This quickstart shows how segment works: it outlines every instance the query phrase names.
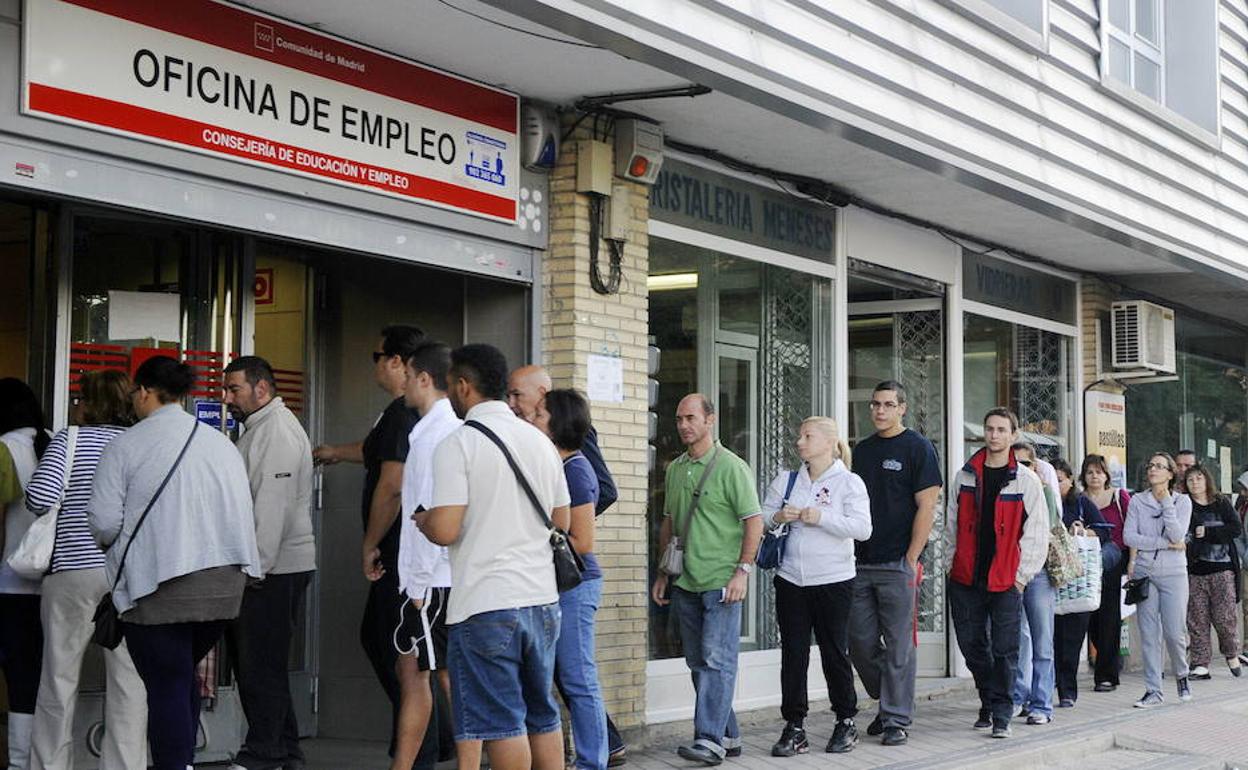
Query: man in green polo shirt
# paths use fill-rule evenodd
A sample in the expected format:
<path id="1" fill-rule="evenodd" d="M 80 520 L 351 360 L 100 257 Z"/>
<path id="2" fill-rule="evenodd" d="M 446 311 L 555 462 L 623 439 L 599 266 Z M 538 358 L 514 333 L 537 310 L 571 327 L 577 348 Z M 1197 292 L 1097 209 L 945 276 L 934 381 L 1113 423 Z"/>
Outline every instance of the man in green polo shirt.
<path id="1" fill-rule="evenodd" d="M 669 465 L 666 471 L 664 516 L 660 532 L 660 553 L 664 553 L 673 534 L 683 532 L 692 507 L 687 538 L 683 538 L 683 570 L 669 589 L 669 575 L 660 570 L 652 588 L 652 597 L 658 605 L 672 604 L 679 622 L 683 648 L 695 689 L 694 743 L 677 748 L 681 758 L 717 766 L 727 754 L 738 755 L 742 744 L 732 704 L 737 669 L 742 601 L 746 594 L 763 527 L 754 475 L 747 463 L 713 439 L 715 416 L 712 402 L 701 394 L 690 394 L 681 400 L 676 415 L 678 434 L 688 450 Z M 700 483 L 696 507 L 691 506 Z"/>

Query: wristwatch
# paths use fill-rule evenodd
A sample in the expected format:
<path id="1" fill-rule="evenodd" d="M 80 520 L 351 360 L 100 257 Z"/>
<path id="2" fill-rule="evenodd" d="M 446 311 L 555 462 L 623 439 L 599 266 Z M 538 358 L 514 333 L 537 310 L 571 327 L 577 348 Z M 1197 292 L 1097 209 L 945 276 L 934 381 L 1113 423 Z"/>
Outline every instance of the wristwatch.
<path id="1" fill-rule="evenodd" d="M 736 569 L 743 572 L 747 575 L 751 574 L 754 568 L 754 564 L 742 562 L 737 564 Z"/>

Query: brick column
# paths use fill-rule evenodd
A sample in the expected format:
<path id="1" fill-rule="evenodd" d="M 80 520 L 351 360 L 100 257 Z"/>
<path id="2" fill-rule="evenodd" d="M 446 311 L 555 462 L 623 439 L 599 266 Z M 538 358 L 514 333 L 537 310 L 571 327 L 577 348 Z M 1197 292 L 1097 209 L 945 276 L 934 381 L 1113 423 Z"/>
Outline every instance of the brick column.
<path id="1" fill-rule="evenodd" d="M 1116 288 L 1097 278 L 1085 277 L 1080 282 L 1081 302 L 1081 316 L 1079 320 L 1083 357 L 1082 366 L 1084 384 L 1090 384 L 1097 379 L 1097 363 L 1096 331 L 1101 320 L 1107 317 L 1112 303 L 1116 297 Z M 1102 338 L 1102 346 L 1110 345 L 1110 340 Z"/>
<path id="2" fill-rule="evenodd" d="M 621 731 L 644 723 L 647 646 L 647 445 L 648 231 L 648 186 L 629 183 L 630 232 L 623 253 L 623 272 L 618 293 L 598 295 L 589 284 L 589 197 L 576 192 L 577 140 L 590 137 L 584 127 L 562 144 L 558 163 L 551 176 L 550 239 L 542 270 L 542 327 L 543 361 L 557 387 L 575 387 L 585 393 L 589 354 L 621 357 L 624 373 L 624 403 L 591 402 L 593 419 L 604 455 L 619 489 L 619 501 L 598 520 L 595 550 L 605 576 L 602 604 L 597 616 L 597 660 L 608 711 Z M 599 243 L 599 265 L 604 281 L 608 275 L 610 252 L 605 242 Z"/>

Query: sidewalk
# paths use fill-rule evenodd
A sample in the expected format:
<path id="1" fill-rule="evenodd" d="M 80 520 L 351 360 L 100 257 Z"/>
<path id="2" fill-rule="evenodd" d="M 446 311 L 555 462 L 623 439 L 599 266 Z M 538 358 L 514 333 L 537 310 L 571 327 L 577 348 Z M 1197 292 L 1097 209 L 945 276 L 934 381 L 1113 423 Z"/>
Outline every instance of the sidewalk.
<path id="1" fill-rule="evenodd" d="M 1089 675 L 1080 678 L 1081 696 L 1075 709 L 1056 709 L 1053 724 L 1031 727 L 1015 720 L 1012 739 L 994 740 L 971 728 L 979 703 L 968 680 L 922 680 L 916 717 L 907 746 L 885 748 L 864 733 L 874 714 L 874 703 L 865 700 L 859 717 L 860 743 L 851 754 L 828 755 L 822 750 L 832 732 L 833 719 L 823 702 L 807 721 L 812 753 L 785 759 L 770 757 L 770 748 L 782 728 L 777 708 L 741 714 L 745 749 L 742 757 L 725 760 L 723 768 L 759 770 L 808 770 L 812 768 L 967 769 L 1045 770 L 1078 766 L 1079 770 L 1223 768 L 1248 768 L 1248 677 L 1235 680 L 1223 666 L 1215 667 L 1212 681 L 1193 682 L 1194 701 L 1179 705 L 1170 676 L 1165 683 L 1166 705 L 1150 710 L 1133 709 L 1131 704 L 1144 693 L 1141 675 L 1124 673 L 1122 686 L 1114 693 L 1094 693 Z M 309 770 L 382 770 L 387 767 L 384 745 L 321 739 L 305 741 Z M 675 747 L 684 740 L 689 724 L 652 727 L 650 747 L 629 751 L 628 770 L 664 770 L 700 767 L 675 755 Z"/>
<path id="2" fill-rule="evenodd" d="M 1131 707 L 1144 691 L 1141 675 L 1123 675 L 1121 687 L 1114 693 L 1093 693 L 1090 676 L 1081 678 L 1081 698 L 1074 709 L 1055 709 L 1055 720 L 1047 726 L 1030 726 L 1015 720 L 1012 739 L 995 740 L 972 728 L 979 702 L 973 692 L 920 704 L 907 746 L 884 747 L 864 733 L 874 714 L 873 702 L 865 702 L 859 718 L 860 744 L 849 754 L 833 755 L 822 752 L 835 722 L 826 711 L 806 720 L 812 753 L 788 759 L 771 758 L 770 748 L 783 726 L 777 713 L 770 725 L 745 728 L 745 752 L 741 757 L 724 761 L 723 768 L 779 769 L 830 768 L 888 768 L 895 770 L 926 768 L 1003 768 L 1016 769 L 1078 767 L 1082 770 L 1107 770 L 1111 768 L 1248 768 L 1248 678 L 1234 679 L 1224 667 L 1215 669 L 1212 681 L 1193 682 L 1194 701 L 1178 704 L 1172 677 L 1166 677 L 1166 705 L 1148 711 Z M 628 766 L 637 770 L 662 770 L 697 767 L 673 753 L 681 739 L 668 739 L 630 757 Z"/>

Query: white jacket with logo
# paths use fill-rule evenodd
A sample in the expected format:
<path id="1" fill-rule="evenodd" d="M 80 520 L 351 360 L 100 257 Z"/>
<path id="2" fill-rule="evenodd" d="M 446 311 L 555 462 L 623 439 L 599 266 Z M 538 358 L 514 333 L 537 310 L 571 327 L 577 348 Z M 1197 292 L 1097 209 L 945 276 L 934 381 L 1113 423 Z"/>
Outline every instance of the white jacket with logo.
<path id="1" fill-rule="evenodd" d="M 823 585 L 852 579 L 856 576 L 854 540 L 867 540 L 873 532 L 869 497 L 864 482 L 838 459 L 819 477 L 812 481 L 805 463 L 798 471 L 788 504 L 798 508 L 815 507 L 821 512 L 819 523 L 811 525 L 796 521 L 789 524 L 789 534 L 784 558 L 776 574 L 797 586 Z M 780 525 L 773 518 L 782 507 L 790 473 L 786 471 L 777 475 L 769 486 L 762 508 L 765 522 L 773 529 Z"/>
<path id="2" fill-rule="evenodd" d="M 285 574 L 311 571 L 316 568 L 316 549 L 310 509 L 313 486 L 312 452 L 309 440 L 302 426 L 279 396 L 244 420 L 245 431 L 236 444 L 246 464 L 254 506 L 257 545 L 264 574 Z"/>

